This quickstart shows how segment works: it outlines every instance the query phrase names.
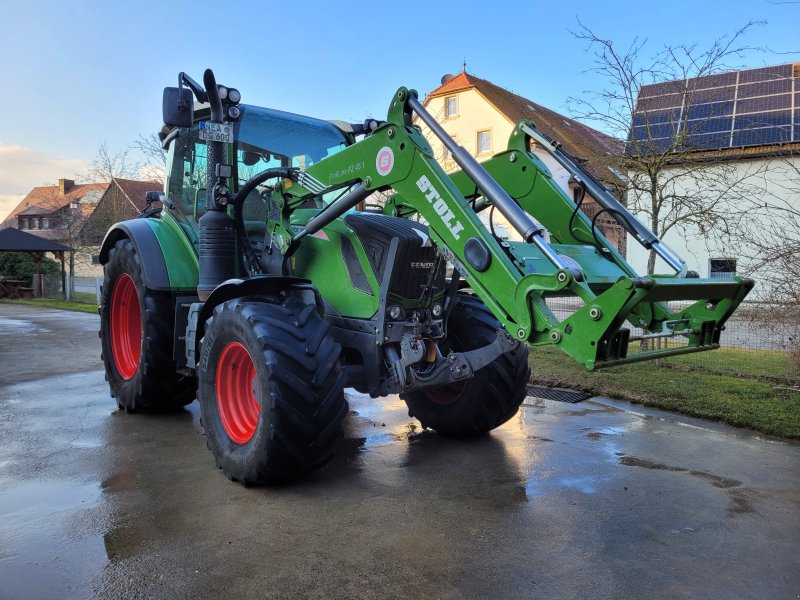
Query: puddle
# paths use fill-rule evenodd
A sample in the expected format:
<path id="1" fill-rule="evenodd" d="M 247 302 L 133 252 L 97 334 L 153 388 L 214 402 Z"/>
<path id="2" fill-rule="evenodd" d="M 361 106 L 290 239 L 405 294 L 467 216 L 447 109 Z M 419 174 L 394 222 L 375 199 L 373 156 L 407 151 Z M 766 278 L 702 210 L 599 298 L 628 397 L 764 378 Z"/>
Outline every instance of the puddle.
<path id="1" fill-rule="evenodd" d="M 624 456 L 620 458 L 620 464 L 627 466 L 632 466 L 650 469 L 674 472 L 687 472 L 687 469 L 678 467 L 671 466 L 640 458 L 629 456 Z"/>
<path id="2" fill-rule="evenodd" d="M 722 477 L 711 473 L 698 471 L 691 471 L 690 475 L 708 480 L 714 487 L 725 489 L 741 486 L 741 482 L 737 480 Z"/>
<path id="3" fill-rule="evenodd" d="M 599 490 L 600 484 L 607 481 L 608 477 L 592 476 L 579 476 L 569 477 L 559 476 L 553 477 L 551 473 L 532 473 L 525 485 L 525 492 L 527 497 L 531 497 L 546 494 L 554 490 L 574 490 L 584 494 L 594 494 Z"/>
<path id="4" fill-rule="evenodd" d="M 64 511 L 87 508 L 96 504 L 102 492 L 99 483 L 94 483 L 79 485 L 64 481 L 26 481 L 10 487 L 0 493 L 0 521 L 9 525 L 30 525 L 46 519 L 48 515 Z"/>
<path id="5" fill-rule="evenodd" d="M 753 513 L 755 511 L 749 498 L 747 490 L 743 489 L 730 489 L 727 491 L 731 504 L 728 509 L 729 516 L 734 516 L 740 514 Z"/>
<path id="6" fill-rule="evenodd" d="M 743 485 L 740 481 L 733 479 L 724 477 L 704 471 L 690 471 L 684 468 L 667 465 L 646 459 L 629 456 L 622 456 L 619 461 L 621 465 L 674 472 L 688 472 L 691 476 L 703 479 L 707 481 L 717 488 L 725 489 L 737 487 Z"/>
<path id="7" fill-rule="evenodd" d="M 98 482 L 78 484 L 73 482 L 52 481 L 25 481 L 7 488 L 0 493 L 0 581 L 4 581 L 2 592 L 3 597 L 19 597 L 42 598 L 52 597 L 53 590 L 60 589 L 59 598 L 86 598 L 91 596 L 91 580 L 101 573 L 108 561 L 102 534 L 78 534 L 83 511 L 98 506 L 102 492 Z"/>
<path id="8" fill-rule="evenodd" d="M 31 321 L 22 319 L 14 319 L 0 316 L 0 333 L 6 334 L 8 333 L 15 334 L 19 332 L 30 333 L 49 333 L 49 330 L 36 324 Z"/>

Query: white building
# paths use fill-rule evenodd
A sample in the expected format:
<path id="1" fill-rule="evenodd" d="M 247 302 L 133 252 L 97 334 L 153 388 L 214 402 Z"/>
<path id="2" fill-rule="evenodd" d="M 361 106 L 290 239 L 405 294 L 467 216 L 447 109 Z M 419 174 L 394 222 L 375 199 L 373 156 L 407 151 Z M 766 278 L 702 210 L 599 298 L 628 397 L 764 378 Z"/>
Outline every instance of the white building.
<path id="1" fill-rule="evenodd" d="M 680 196 L 704 198 L 708 203 L 718 199 L 730 216 L 744 209 L 753 209 L 737 217 L 741 230 L 760 227 L 758 206 L 800 206 L 800 63 L 724 73 L 682 81 L 668 82 L 641 87 L 628 152 L 637 141 L 654 150 L 675 148 L 677 163 L 662 172 L 662 180 L 672 179 L 674 186 L 669 190 Z M 744 259 L 748 254 L 747 235 L 722 236 L 720 230 L 704 231 L 700 226 L 689 224 L 684 227 L 675 227 L 662 237 L 702 278 L 741 273 Z M 628 243 L 628 261 L 641 273 L 645 273 L 648 253 L 632 240 Z M 658 260 L 655 272 L 671 272 Z M 644 192 L 639 198 L 649 202 L 650 195 Z M 640 213 L 642 223 L 648 218 Z M 629 207 L 634 198 L 629 195 Z"/>
<path id="2" fill-rule="evenodd" d="M 481 162 L 506 149 L 509 138 L 515 126 L 523 119 L 533 120 L 541 132 L 562 144 L 566 151 L 590 170 L 596 178 L 613 187 L 624 183 L 615 173 L 602 164 L 603 157 L 621 153 L 623 145 L 620 141 L 483 79 L 463 71 L 456 76 L 445 75 L 440 86 L 429 93 L 422 103 L 451 137 Z M 534 149 L 535 153 L 551 171 L 553 178 L 570 197 L 575 197 L 576 191 L 568 172 L 544 150 Z M 435 157 L 447 172 L 459 169 L 442 144 L 423 123 L 418 121 L 426 138 L 431 144 Z M 624 230 L 602 214 L 598 221 L 600 230 L 624 256 L 626 243 Z M 512 240 L 519 240 L 519 235 L 506 223 L 502 222 L 496 229 L 500 236 Z M 588 196 L 584 211 L 592 218 L 600 207 Z M 486 220 L 488 211 L 481 213 L 481 220 Z M 495 216 L 498 221 L 504 221 L 501 216 Z"/>

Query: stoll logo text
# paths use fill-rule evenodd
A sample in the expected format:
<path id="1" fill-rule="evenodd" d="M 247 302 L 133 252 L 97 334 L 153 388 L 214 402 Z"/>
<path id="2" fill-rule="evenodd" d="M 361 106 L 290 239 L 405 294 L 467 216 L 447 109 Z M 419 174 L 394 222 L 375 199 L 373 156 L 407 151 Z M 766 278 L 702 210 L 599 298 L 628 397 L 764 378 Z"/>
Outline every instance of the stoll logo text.
<path id="1" fill-rule="evenodd" d="M 432 205 L 437 214 L 441 217 L 442 221 L 457 241 L 460 237 L 459 234 L 464 228 L 462 224 L 455 219 L 455 216 L 439 193 L 434 187 L 426 175 L 422 175 L 416 182 L 417 186 L 425 195 L 427 199 Z"/>

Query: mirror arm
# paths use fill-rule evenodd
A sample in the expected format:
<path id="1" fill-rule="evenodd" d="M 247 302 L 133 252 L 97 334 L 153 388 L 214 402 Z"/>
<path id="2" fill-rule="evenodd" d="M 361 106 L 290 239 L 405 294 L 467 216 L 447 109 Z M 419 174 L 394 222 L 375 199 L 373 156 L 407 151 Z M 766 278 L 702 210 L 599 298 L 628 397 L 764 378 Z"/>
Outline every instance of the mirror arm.
<path id="1" fill-rule="evenodd" d="M 184 72 L 180 72 L 178 76 L 178 84 L 179 89 L 182 89 L 184 84 L 191 90 L 199 102 L 204 103 L 208 101 L 208 97 L 204 88 Z"/>

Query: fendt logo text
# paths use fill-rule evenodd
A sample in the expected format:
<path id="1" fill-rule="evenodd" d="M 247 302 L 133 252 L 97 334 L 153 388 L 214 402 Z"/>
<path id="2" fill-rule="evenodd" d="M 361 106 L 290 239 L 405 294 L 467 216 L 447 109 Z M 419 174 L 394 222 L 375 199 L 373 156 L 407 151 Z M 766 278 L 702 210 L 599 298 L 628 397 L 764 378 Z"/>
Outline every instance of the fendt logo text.
<path id="1" fill-rule="evenodd" d="M 454 218 L 455 216 L 439 193 L 433 186 L 426 175 L 422 175 L 416 182 L 419 189 L 423 192 L 437 214 L 441 217 L 442 221 L 456 240 L 460 238 L 460 233 L 464 228 L 462 224 Z"/>

